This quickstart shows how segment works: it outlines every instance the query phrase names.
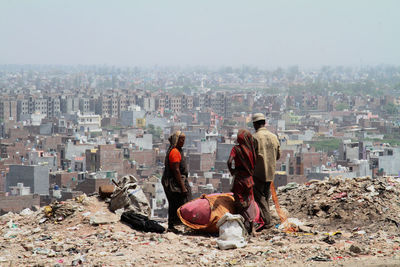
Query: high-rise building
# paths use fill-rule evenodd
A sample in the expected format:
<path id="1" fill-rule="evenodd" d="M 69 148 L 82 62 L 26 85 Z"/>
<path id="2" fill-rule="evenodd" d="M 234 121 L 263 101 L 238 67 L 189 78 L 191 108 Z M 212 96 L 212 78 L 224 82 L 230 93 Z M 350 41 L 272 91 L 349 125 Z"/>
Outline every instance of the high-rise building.
<path id="1" fill-rule="evenodd" d="M 4 100 L 0 101 L 0 121 L 4 122 L 15 121 L 17 120 L 17 102 L 14 100 Z"/>

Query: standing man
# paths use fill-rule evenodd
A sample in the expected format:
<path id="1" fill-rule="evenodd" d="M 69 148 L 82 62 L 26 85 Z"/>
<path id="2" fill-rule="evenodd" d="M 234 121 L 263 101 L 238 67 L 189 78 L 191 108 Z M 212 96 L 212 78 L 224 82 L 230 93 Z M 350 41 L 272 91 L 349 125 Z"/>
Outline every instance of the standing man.
<path id="1" fill-rule="evenodd" d="M 271 183 L 274 179 L 276 166 L 276 162 L 280 157 L 280 145 L 277 136 L 266 129 L 265 125 L 266 121 L 265 116 L 261 113 L 255 113 L 252 118 L 254 128 L 257 132 L 253 135 L 257 141 L 256 152 L 257 156 L 253 178 L 254 178 L 254 197 L 260 209 L 261 217 L 263 218 L 265 227 L 267 228 L 271 226 L 271 217 L 269 208 L 270 188 Z"/>

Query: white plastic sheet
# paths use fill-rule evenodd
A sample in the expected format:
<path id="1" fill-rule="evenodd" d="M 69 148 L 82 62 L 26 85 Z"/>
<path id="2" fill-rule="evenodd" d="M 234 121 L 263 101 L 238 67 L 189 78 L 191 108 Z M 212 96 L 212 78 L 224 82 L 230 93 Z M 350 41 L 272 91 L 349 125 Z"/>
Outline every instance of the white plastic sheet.
<path id="1" fill-rule="evenodd" d="M 245 237 L 247 233 L 244 226 L 244 218 L 240 215 L 232 215 L 231 213 L 227 213 L 217 222 L 217 227 L 219 227 L 219 237 L 217 240 L 218 247 L 223 250 L 228 249 L 245 247 L 247 244 Z"/>

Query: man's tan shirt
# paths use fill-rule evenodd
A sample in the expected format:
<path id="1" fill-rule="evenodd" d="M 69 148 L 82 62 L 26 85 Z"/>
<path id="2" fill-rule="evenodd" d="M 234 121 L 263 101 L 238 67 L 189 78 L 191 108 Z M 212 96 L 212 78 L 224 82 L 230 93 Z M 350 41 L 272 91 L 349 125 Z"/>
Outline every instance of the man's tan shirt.
<path id="1" fill-rule="evenodd" d="M 274 180 L 274 176 L 276 167 L 276 162 L 280 157 L 280 145 L 277 136 L 273 134 L 264 127 L 260 127 L 257 131 L 253 136 L 254 136 L 257 142 L 256 148 L 257 150 L 257 157 L 255 169 L 253 177 L 255 181 L 264 182 L 269 182 Z"/>

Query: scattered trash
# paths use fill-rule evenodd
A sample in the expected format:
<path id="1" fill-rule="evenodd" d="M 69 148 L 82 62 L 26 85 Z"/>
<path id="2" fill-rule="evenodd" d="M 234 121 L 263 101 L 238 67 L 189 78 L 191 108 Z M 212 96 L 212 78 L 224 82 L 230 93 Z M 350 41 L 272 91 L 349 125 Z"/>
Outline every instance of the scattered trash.
<path id="1" fill-rule="evenodd" d="M 347 193 L 345 192 L 340 193 L 336 194 L 331 198 L 335 200 L 336 199 L 342 199 L 346 197 L 347 197 Z"/>
<path id="2" fill-rule="evenodd" d="M 339 231 L 335 231 L 337 232 L 333 232 L 325 233 L 325 235 L 332 236 L 339 236 L 343 234 Z"/>
<path id="3" fill-rule="evenodd" d="M 299 187 L 299 184 L 294 182 L 291 182 L 282 187 L 280 189 L 284 192 L 295 189 Z"/>
<path id="4" fill-rule="evenodd" d="M 97 212 L 92 216 L 90 218 L 90 224 L 92 225 L 96 225 L 105 224 L 114 223 L 119 221 L 119 217 L 113 213 L 109 212 Z"/>
<path id="5" fill-rule="evenodd" d="M 60 202 L 56 201 L 49 205 L 44 207 L 44 213 L 47 218 L 52 220 L 55 221 L 62 221 L 67 217 L 73 214 L 79 208 L 75 205 L 74 205 L 70 202 Z"/>
<path id="6" fill-rule="evenodd" d="M 9 220 L 11 221 L 8 221 L 7 226 L 8 228 L 13 229 L 17 229 L 18 227 L 18 225 L 14 223 L 13 224 L 13 220 Z"/>
<path id="7" fill-rule="evenodd" d="M 357 246 L 353 244 L 352 244 L 349 249 L 350 251 L 357 254 L 361 253 L 362 250 Z"/>
<path id="8" fill-rule="evenodd" d="M 298 219 L 296 218 L 289 218 L 280 224 L 279 229 L 291 232 L 298 232 L 300 227 L 304 224 Z"/>
<path id="9" fill-rule="evenodd" d="M 33 211 L 32 211 L 28 208 L 25 209 L 20 212 L 20 215 L 24 216 L 28 216 L 33 214 Z"/>
<path id="10" fill-rule="evenodd" d="M 327 236 L 320 241 L 324 241 L 324 242 L 331 245 L 335 243 L 335 239 L 334 241 L 333 238 L 331 236 Z"/>
<path id="11" fill-rule="evenodd" d="M 331 261 L 333 260 L 327 257 L 317 256 L 315 256 L 310 258 L 309 257 L 308 261 L 313 261 L 326 262 Z"/>
<path id="12" fill-rule="evenodd" d="M 51 236 L 43 235 L 37 240 L 41 241 L 50 240 L 53 238 Z"/>
<path id="13" fill-rule="evenodd" d="M 400 205 L 398 198 L 400 179 L 384 178 L 373 179 L 346 179 L 332 178 L 303 185 L 279 194 L 280 210 L 286 218 L 286 224 L 298 232 L 285 232 L 285 227 L 274 207 L 272 223 L 278 226 L 259 232 L 259 237 L 248 237 L 246 248 L 233 250 L 228 253 L 214 249 L 219 246 L 218 238 L 211 234 L 199 233 L 177 224 L 178 234 L 168 232 L 163 234 L 132 230 L 118 222 L 96 226 L 90 224 L 90 219 L 96 216 L 103 219 L 109 215 L 118 218 L 126 211 L 121 209 L 113 213 L 108 210 L 107 204 L 96 196 L 90 197 L 85 196 L 63 202 L 55 202 L 49 205 L 46 216 L 45 208 L 26 210 L 23 214 L 10 212 L 0 217 L 0 265 L 8 265 L 22 266 L 29 265 L 61 267 L 67 265 L 80 266 L 84 265 L 105 266 L 110 259 L 119 265 L 133 265 L 137 266 L 156 265 L 167 262 L 173 265 L 217 265 L 223 262 L 229 265 L 251 266 L 276 262 L 282 264 L 303 266 L 334 262 L 340 265 L 347 264 L 347 259 L 356 261 L 360 266 L 365 265 L 371 260 L 382 260 L 390 264 L 399 262 L 400 240 L 398 229 Z M 166 224 L 166 220 L 156 219 L 161 228 Z M 135 251 L 135 258 L 129 257 L 129 251 Z M 379 194 L 371 197 L 372 190 Z M 181 257 L 175 257 L 177 252 Z M 332 192 L 329 197 L 327 191 Z"/>
<path id="14" fill-rule="evenodd" d="M 312 231 L 312 227 L 311 227 L 304 225 L 298 225 L 298 227 L 299 231 L 307 233 L 311 233 Z"/>

